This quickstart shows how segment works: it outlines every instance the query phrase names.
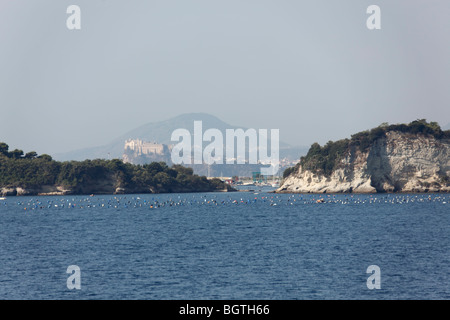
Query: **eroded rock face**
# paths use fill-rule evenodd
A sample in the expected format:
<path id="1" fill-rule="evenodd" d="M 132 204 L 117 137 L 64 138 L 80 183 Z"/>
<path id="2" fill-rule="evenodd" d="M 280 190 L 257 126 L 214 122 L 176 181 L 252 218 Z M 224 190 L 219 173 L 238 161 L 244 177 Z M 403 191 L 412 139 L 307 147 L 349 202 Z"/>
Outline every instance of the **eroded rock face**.
<path id="1" fill-rule="evenodd" d="M 32 188 L 12 187 L 0 188 L 0 196 L 4 197 L 9 196 L 22 196 L 43 195 L 62 195 L 71 194 L 72 190 L 69 189 L 62 186 L 56 186 L 44 185 L 38 188 Z"/>
<path id="2" fill-rule="evenodd" d="M 386 133 L 386 137 L 378 139 L 366 152 L 362 152 L 356 147 L 350 149 L 347 155 L 341 162 L 338 168 L 334 170 L 330 176 L 320 175 L 304 169 L 300 166 L 298 171 L 287 177 L 277 191 L 278 192 L 319 193 L 342 193 L 347 192 L 362 193 L 385 192 L 450 192 L 450 184 L 443 179 L 450 176 L 450 140 L 439 140 L 431 136 L 415 135 L 392 131 Z"/>
<path id="3" fill-rule="evenodd" d="M 10 196 L 15 196 L 17 195 L 17 191 L 16 188 L 4 187 L 6 188 L 0 188 L 0 195 L 1 197 Z"/>

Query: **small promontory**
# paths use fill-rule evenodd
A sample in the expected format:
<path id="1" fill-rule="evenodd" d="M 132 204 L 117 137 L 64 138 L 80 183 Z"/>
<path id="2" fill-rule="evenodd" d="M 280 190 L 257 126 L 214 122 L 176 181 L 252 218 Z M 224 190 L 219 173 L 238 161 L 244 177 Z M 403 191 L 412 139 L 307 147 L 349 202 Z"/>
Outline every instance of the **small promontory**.
<path id="1" fill-rule="evenodd" d="M 163 162 L 157 162 L 141 165 L 128 164 L 118 159 L 108 160 L 101 159 L 80 161 L 70 161 L 60 162 L 53 160 L 51 156 L 45 154 L 39 155 L 33 151 L 25 154 L 22 150 L 9 151 L 9 146 L 5 143 L 0 143 L 0 196 L 43 195 L 79 195 L 88 194 L 168 193 L 231 191 L 236 191 L 225 183 L 218 179 L 208 179 L 194 174 L 192 169 L 178 165 L 169 166 Z"/>
<path id="2" fill-rule="evenodd" d="M 277 192 L 306 193 L 363 193 L 402 192 L 406 193 L 427 192 L 450 192 L 450 131 L 442 131 L 439 125 L 435 122 L 428 122 L 422 119 L 414 121 L 409 124 L 401 124 L 393 125 L 383 124 L 377 128 L 352 135 L 350 139 L 345 139 L 334 142 L 330 141 L 324 146 L 314 143 L 305 157 L 302 157 L 297 165 L 284 171 L 284 180 Z"/>

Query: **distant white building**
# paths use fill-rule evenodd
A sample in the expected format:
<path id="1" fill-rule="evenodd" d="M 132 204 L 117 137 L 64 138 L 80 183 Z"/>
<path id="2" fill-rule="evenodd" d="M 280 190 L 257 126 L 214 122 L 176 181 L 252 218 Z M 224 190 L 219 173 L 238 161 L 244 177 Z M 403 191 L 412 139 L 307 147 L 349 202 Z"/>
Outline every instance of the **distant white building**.
<path id="1" fill-rule="evenodd" d="M 153 142 L 148 142 L 138 139 L 130 139 L 125 142 L 125 148 L 124 146 L 125 151 L 129 150 L 133 152 L 137 155 L 141 155 L 154 154 L 162 155 L 164 154 L 165 146 L 164 144 L 160 144 Z"/>
<path id="2" fill-rule="evenodd" d="M 172 145 L 168 146 L 164 144 L 160 144 L 155 142 L 149 142 L 138 139 L 128 139 L 125 143 L 124 148 L 123 161 L 127 163 L 140 164 L 149 163 L 153 161 L 163 161 L 169 164 L 170 160 L 170 152 L 172 148 Z"/>

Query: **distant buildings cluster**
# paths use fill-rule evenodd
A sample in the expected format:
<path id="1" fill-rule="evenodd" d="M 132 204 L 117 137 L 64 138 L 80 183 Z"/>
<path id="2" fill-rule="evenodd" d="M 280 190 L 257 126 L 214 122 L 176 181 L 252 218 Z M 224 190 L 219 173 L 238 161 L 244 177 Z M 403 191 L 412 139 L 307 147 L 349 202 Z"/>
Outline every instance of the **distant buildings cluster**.
<path id="1" fill-rule="evenodd" d="M 173 146 L 159 143 L 146 141 L 139 139 L 129 139 L 125 141 L 124 147 L 123 160 L 125 163 L 138 164 L 144 164 L 154 162 L 165 162 L 169 165 L 172 165 L 171 157 L 171 153 Z M 261 165 L 266 165 L 270 164 L 263 161 L 258 161 L 258 164 L 252 165 L 245 161 L 245 164 L 223 164 L 219 165 L 215 164 L 209 165 L 204 164 L 200 165 L 185 165 L 188 167 L 193 167 L 195 174 L 205 175 L 209 177 L 214 176 L 223 176 L 223 174 L 227 174 L 231 176 L 240 176 L 251 177 L 253 172 L 258 171 Z M 299 160 L 293 161 L 287 158 L 280 158 L 280 166 L 279 175 L 282 175 L 284 169 L 294 166 Z"/>

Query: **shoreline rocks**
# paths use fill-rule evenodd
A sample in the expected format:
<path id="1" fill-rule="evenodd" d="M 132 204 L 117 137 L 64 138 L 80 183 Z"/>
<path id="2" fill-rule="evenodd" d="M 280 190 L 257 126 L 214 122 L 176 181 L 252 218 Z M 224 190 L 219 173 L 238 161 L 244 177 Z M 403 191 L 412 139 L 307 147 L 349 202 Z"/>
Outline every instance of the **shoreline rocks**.
<path id="1" fill-rule="evenodd" d="M 88 189 L 75 191 L 62 186 L 46 186 L 48 185 L 37 188 L 7 187 L 0 187 L 0 197 L 25 196 L 50 196 L 73 195 L 88 195 L 95 194 L 97 195 L 102 194 L 107 195 L 130 194 L 147 194 L 170 193 L 185 193 L 208 192 L 232 192 L 236 190 L 228 186 L 224 189 L 214 190 L 199 190 L 187 189 L 165 190 L 158 190 L 151 188 L 143 190 L 141 189 L 125 188 L 119 187 L 110 190 L 100 189 Z"/>

